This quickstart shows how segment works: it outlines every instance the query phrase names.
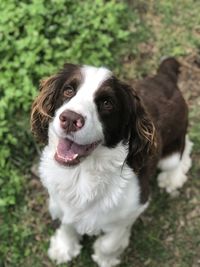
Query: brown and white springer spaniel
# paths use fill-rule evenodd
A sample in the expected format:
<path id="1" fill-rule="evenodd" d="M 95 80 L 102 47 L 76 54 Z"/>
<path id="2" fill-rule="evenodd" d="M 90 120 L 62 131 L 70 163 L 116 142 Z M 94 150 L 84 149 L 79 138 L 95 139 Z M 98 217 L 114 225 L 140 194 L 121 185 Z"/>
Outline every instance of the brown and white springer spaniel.
<path id="1" fill-rule="evenodd" d="M 50 246 L 48 253 L 51 259 L 59 263 L 67 262 L 80 253 L 81 246 L 79 242 L 82 234 L 99 235 L 94 245 L 94 253 L 92 257 L 100 267 L 109 267 L 117 265 L 120 261 L 119 256 L 128 245 L 131 227 L 140 214 L 147 208 L 149 201 L 149 182 L 158 167 L 161 171 L 158 177 L 158 183 L 161 188 L 165 188 L 168 193 L 174 194 L 186 181 L 186 173 L 191 165 L 190 153 L 192 145 L 186 136 L 188 120 L 188 113 L 187 106 L 177 86 L 179 63 L 173 58 L 168 58 L 163 61 L 154 77 L 147 78 L 131 86 L 117 79 L 112 72 L 105 68 L 67 64 L 61 71 L 45 80 L 41 83 L 40 92 L 33 104 L 31 121 L 33 132 L 40 141 L 46 144 L 41 157 L 40 168 L 41 181 L 49 194 L 49 209 L 53 219 L 58 218 L 62 224 L 51 239 Z"/>

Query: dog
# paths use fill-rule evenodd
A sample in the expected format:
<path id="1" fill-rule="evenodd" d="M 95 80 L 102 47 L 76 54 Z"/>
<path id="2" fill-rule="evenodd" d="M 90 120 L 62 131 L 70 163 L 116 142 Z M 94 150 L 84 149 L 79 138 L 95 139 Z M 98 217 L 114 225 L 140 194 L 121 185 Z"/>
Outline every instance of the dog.
<path id="1" fill-rule="evenodd" d="M 84 65 L 65 64 L 61 71 L 41 82 L 39 95 L 35 100 L 32 107 L 31 122 L 33 133 L 39 141 L 46 144 L 41 156 L 39 170 L 42 183 L 49 193 L 49 210 L 53 219 L 59 219 L 61 224 L 55 235 L 51 237 L 48 253 L 49 257 L 58 264 L 70 261 L 80 253 L 81 247 L 80 241 L 82 235 L 98 235 L 94 248 L 93 260 L 101 267 L 111 267 L 120 263 L 120 256 L 129 243 L 131 228 L 135 221 L 148 206 L 150 197 L 149 183 L 159 167 L 158 186 L 173 195 L 187 180 L 186 174 L 191 165 L 190 155 L 192 144 L 187 136 L 188 114 L 188 108 L 178 87 L 177 82 L 181 66 L 175 58 L 167 58 L 160 65 L 155 76 L 145 78 L 131 86 L 121 81 L 109 70 L 103 67 L 98 68 Z"/>

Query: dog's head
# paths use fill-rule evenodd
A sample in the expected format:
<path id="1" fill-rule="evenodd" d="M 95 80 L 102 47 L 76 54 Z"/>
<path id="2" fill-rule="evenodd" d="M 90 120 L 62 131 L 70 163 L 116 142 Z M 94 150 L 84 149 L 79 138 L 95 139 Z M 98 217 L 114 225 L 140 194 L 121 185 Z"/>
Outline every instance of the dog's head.
<path id="1" fill-rule="evenodd" d="M 55 153 L 55 159 L 60 163 L 68 165 L 73 165 L 77 164 L 83 159 L 90 154 L 100 145 L 113 148 L 120 142 L 128 145 L 129 152 L 127 152 L 129 159 L 133 157 L 139 162 L 147 155 L 154 142 L 154 127 L 145 110 L 136 92 L 128 85 L 120 81 L 106 68 L 98 68 L 87 66 L 82 66 L 70 64 L 66 64 L 63 69 L 57 74 L 41 82 L 40 92 L 33 104 L 31 117 L 32 131 L 41 142 L 48 143 L 48 128 L 51 128 L 58 138 L 57 149 Z"/>

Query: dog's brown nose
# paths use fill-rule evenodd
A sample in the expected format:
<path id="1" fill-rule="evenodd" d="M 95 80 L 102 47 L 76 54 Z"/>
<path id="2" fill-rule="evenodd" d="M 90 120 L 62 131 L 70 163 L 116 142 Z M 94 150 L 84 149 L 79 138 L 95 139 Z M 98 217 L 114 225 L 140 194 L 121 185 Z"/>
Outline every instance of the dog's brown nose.
<path id="1" fill-rule="evenodd" d="M 62 112 L 59 117 L 60 121 L 60 126 L 68 133 L 77 131 L 81 129 L 84 125 L 85 121 L 83 117 L 79 114 L 70 110 L 68 110 L 63 112 Z"/>

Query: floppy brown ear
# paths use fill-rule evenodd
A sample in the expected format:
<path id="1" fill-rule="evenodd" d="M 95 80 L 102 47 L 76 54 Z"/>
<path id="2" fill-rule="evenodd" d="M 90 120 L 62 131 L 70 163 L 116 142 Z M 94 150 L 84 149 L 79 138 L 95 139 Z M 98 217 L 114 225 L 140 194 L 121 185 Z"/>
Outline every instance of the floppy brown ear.
<path id="1" fill-rule="evenodd" d="M 130 129 L 129 134 L 129 151 L 127 161 L 138 171 L 143 167 L 147 158 L 152 154 L 156 147 L 156 137 L 155 128 L 150 116 L 144 106 L 140 98 L 135 90 L 129 87 L 129 95 L 131 90 L 131 95 L 128 96 L 131 102 L 131 108 L 132 106 L 129 124 Z"/>
<path id="2" fill-rule="evenodd" d="M 55 86 L 56 76 L 52 76 L 48 78 L 41 81 L 40 86 L 40 90 L 39 94 L 34 101 L 32 105 L 31 118 L 31 129 L 34 135 L 38 140 L 39 141 L 46 144 L 48 139 L 48 127 L 49 123 L 53 116 L 55 111 L 55 101 L 53 101 L 56 92 L 55 91 Z"/>

